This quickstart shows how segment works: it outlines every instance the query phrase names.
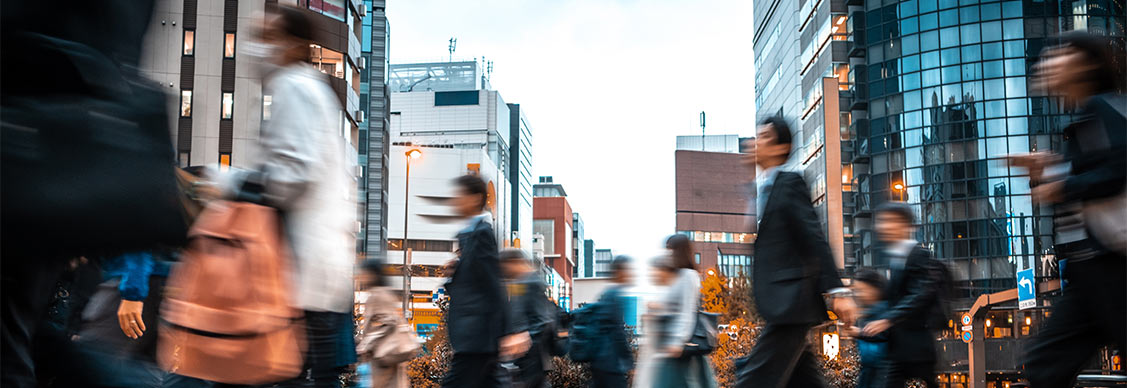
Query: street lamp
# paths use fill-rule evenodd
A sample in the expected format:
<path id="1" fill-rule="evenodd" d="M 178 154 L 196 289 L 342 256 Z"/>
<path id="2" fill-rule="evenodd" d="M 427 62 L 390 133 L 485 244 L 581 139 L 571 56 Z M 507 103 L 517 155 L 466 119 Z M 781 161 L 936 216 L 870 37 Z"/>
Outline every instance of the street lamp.
<path id="1" fill-rule="evenodd" d="M 405 152 L 406 169 L 405 182 L 404 215 L 404 232 L 402 242 L 402 246 L 404 254 L 403 263 L 403 274 L 404 278 L 403 291 L 403 305 L 402 307 L 405 318 L 411 319 L 412 315 L 409 309 L 411 302 L 410 288 L 411 282 L 410 260 L 411 252 L 408 246 L 409 192 L 410 164 L 412 159 L 418 159 L 423 155 L 419 149 L 411 149 Z"/>
<path id="2" fill-rule="evenodd" d="M 903 191 L 905 187 L 902 183 L 898 182 L 893 184 L 892 188 L 898 193 L 898 197 L 901 202 L 903 202 Z"/>

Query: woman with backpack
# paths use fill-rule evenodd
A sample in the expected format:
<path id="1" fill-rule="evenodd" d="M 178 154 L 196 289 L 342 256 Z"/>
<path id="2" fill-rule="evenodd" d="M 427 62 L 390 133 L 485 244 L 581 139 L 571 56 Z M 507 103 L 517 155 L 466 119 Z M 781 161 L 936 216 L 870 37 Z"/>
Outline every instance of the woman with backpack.
<path id="1" fill-rule="evenodd" d="M 711 368 L 705 356 L 700 354 L 685 354 L 685 344 L 693 337 L 700 301 L 700 276 L 695 267 L 691 242 L 685 235 L 673 235 L 666 240 L 666 248 L 670 250 L 670 255 L 657 260 L 654 264 L 658 285 L 664 288 L 650 305 L 646 343 L 643 353 L 645 366 L 640 368 L 634 385 L 641 388 L 660 387 L 710 388 L 717 386 Z"/>

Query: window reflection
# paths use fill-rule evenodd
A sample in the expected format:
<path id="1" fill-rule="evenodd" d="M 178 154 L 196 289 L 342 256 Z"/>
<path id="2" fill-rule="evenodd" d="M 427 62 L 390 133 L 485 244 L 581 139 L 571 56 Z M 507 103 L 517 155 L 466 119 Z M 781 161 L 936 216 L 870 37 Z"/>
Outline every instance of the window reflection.
<path id="1" fill-rule="evenodd" d="M 312 64 L 323 73 L 328 74 L 337 78 L 344 78 L 346 65 L 344 61 L 342 53 L 314 44 L 310 45 L 311 51 L 310 59 Z"/>
<path id="2" fill-rule="evenodd" d="M 235 58 L 235 33 L 225 33 L 224 38 L 224 58 Z"/>
<path id="3" fill-rule="evenodd" d="M 194 55 L 194 30 L 184 30 L 183 43 L 183 49 L 182 54 L 188 56 Z"/>
<path id="4" fill-rule="evenodd" d="M 233 93 L 227 92 L 222 94 L 221 117 L 223 119 L 231 119 L 233 116 Z"/>
<path id="5" fill-rule="evenodd" d="M 180 113 L 180 117 L 191 117 L 192 107 L 192 90 L 181 90 Z"/>

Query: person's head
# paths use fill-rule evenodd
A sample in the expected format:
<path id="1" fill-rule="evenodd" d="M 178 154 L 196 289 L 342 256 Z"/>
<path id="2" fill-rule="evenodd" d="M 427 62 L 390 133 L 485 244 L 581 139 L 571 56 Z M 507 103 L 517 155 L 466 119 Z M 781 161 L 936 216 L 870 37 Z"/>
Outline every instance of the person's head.
<path id="1" fill-rule="evenodd" d="M 488 194 L 487 185 L 481 178 L 471 175 L 465 175 L 455 179 L 456 195 L 452 202 L 455 210 L 459 215 L 465 218 L 473 217 L 482 213 L 486 207 Z"/>
<path id="2" fill-rule="evenodd" d="M 365 288 L 370 288 L 384 285 L 383 266 L 383 261 L 376 259 L 367 259 L 360 263 L 360 270 L 357 274 L 359 283 Z"/>
<path id="3" fill-rule="evenodd" d="M 534 270 L 531 262 L 523 250 L 514 248 L 507 248 L 500 251 L 499 256 L 502 271 L 504 276 L 509 279 L 516 279 Z"/>
<path id="4" fill-rule="evenodd" d="M 631 268 L 632 262 L 633 261 L 629 256 L 620 255 L 615 257 L 611 263 L 612 273 L 612 282 L 619 284 L 630 284 L 633 280 L 633 276 Z"/>
<path id="5" fill-rule="evenodd" d="M 668 256 L 661 256 L 653 261 L 652 266 L 655 284 L 662 286 L 667 286 L 671 284 L 676 277 L 678 269 L 674 264 L 672 258 Z"/>
<path id="6" fill-rule="evenodd" d="M 910 206 L 902 202 L 894 202 L 890 201 L 882 204 L 874 210 L 876 237 L 883 242 L 893 242 L 906 240 L 910 239 L 913 230 L 914 214 Z"/>
<path id="7" fill-rule="evenodd" d="M 1060 43 L 1042 50 L 1040 62 L 1034 67 L 1036 84 L 1048 92 L 1059 95 L 1076 103 L 1096 94 L 1114 92 L 1123 87 L 1123 74 L 1122 70 L 1125 65 L 1124 54 L 1114 41 L 1105 37 L 1092 35 L 1084 31 L 1069 31 L 1059 36 Z"/>
<path id="8" fill-rule="evenodd" d="M 265 22 L 260 38 L 263 43 L 269 46 L 267 52 L 262 54 L 269 56 L 265 59 L 274 64 L 283 66 L 289 64 L 308 60 L 310 51 L 309 46 L 313 39 L 313 27 L 312 22 L 306 12 L 293 7 L 285 6 L 269 7 L 265 18 Z"/>
<path id="9" fill-rule="evenodd" d="M 851 287 L 857 300 L 866 305 L 870 305 L 883 299 L 883 292 L 887 283 L 886 279 L 880 274 L 871 270 L 860 270 L 855 275 Z"/>
<path id="10" fill-rule="evenodd" d="M 772 116 L 761 121 L 758 127 L 754 148 L 755 162 L 760 167 L 765 169 L 779 166 L 785 163 L 789 159 L 792 146 L 792 134 L 789 126 L 783 117 L 778 116 Z"/>
<path id="11" fill-rule="evenodd" d="M 696 270 L 696 266 L 694 256 L 692 242 L 687 236 L 680 234 L 676 234 L 667 238 L 666 243 L 666 248 L 670 250 L 670 258 L 673 266 L 677 269 L 689 269 Z"/>

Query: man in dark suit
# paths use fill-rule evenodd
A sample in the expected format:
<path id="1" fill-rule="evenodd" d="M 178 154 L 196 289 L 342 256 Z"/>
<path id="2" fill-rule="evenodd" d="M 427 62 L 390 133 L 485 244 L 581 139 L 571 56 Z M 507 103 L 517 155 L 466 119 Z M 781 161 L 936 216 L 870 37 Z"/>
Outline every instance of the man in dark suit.
<path id="1" fill-rule="evenodd" d="M 756 254 L 753 264 L 753 296 L 758 311 L 766 324 L 751 354 L 740 362 L 737 387 L 821 387 L 825 385 L 817 359 L 808 349 L 807 334 L 812 327 L 828 319 L 823 293 L 835 294 L 833 309 L 847 322 L 852 322 L 856 309 L 841 281 L 833 256 L 811 202 L 809 190 L 800 174 L 780 170 L 790 156 L 792 136 L 789 127 L 780 116 L 763 120 L 758 129 L 754 151 L 748 150 L 748 161 L 754 161 L 762 171 L 757 178 L 757 199 L 758 235 L 754 247 Z"/>
<path id="2" fill-rule="evenodd" d="M 629 286 L 632 281 L 630 265 L 632 261 L 628 256 L 617 256 L 611 263 L 613 273 L 612 284 L 601 295 L 598 302 L 608 306 L 600 310 L 601 315 L 598 321 L 607 323 L 609 329 L 606 333 L 609 346 L 602 347 L 590 365 L 592 373 L 591 388 L 625 388 L 627 384 L 627 374 L 633 367 L 634 359 L 626 332 L 624 315 L 625 309 L 623 302 L 623 289 Z"/>
<path id="3" fill-rule="evenodd" d="M 453 206 L 459 215 L 469 220 L 468 226 L 458 234 L 460 254 L 451 279 L 445 286 L 450 299 L 450 306 L 447 315 L 447 327 L 450 343 L 454 353 L 449 370 L 443 381 L 443 387 L 496 387 L 500 385 L 497 376 L 498 354 L 507 323 L 506 305 L 507 299 L 501 280 L 498 245 L 491 222 L 491 215 L 485 211 L 487 200 L 487 184 L 478 177 L 466 175 L 455 180 L 457 194 L 453 201 Z"/>
<path id="4" fill-rule="evenodd" d="M 883 253 L 888 259 L 891 275 L 885 292 L 888 308 L 878 319 L 866 325 L 863 330 L 866 336 L 875 336 L 887 331 L 888 342 L 886 386 L 900 388 L 911 378 L 924 380 L 928 387 L 936 387 L 935 372 L 936 357 L 934 328 L 940 304 L 938 263 L 933 260 L 929 251 L 911 238 L 914 216 L 912 210 L 908 205 L 898 202 L 886 202 L 874 210 L 876 235 L 883 248 Z"/>
<path id="5" fill-rule="evenodd" d="M 546 372 L 552 369 L 552 349 L 554 338 L 556 309 L 546 294 L 546 286 L 540 274 L 522 250 L 510 248 L 500 252 L 503 273 L 508 280 L 509 312 L 509 326 L 508 335 L 528 342 L 528 347 L 512 347 L 502 350 L 502 359 L 512 360 L 519 370 L 519 378 L 524 388 L 540 388 L 545 386 Z"/>

